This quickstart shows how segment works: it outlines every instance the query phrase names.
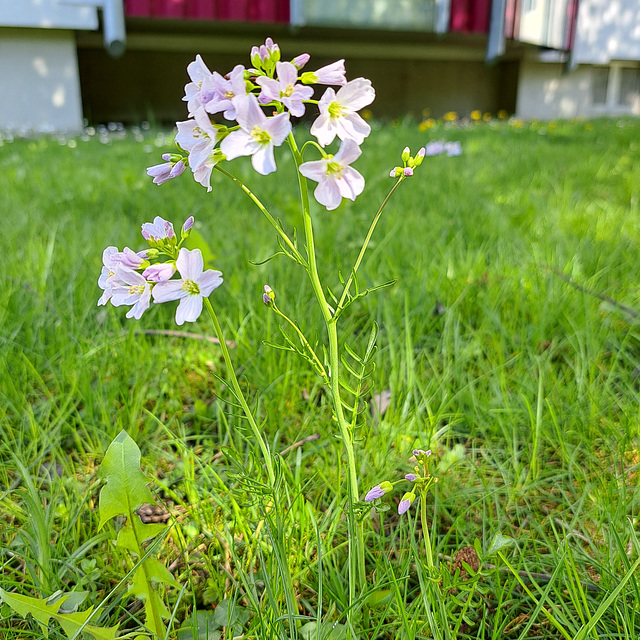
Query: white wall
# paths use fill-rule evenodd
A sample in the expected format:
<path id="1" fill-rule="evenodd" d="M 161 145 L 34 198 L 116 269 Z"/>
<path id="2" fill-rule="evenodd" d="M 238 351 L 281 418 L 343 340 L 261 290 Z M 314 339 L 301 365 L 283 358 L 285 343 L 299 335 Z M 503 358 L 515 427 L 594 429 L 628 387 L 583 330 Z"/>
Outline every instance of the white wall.
<path id="1" fill-rule="evenodd" d="M 2 66 L 0 74 L 0 129 L 27 130 L 47 132 L 52 131 L 76 131 L 82 128 L 82 113 L 75 36 L 72 31 L 59 30 L 0 28 L 0 59 Z"/>
<path id="2" fill-rule="evenodd" d="M 574 59 L 576 63 L 605 64 L 612 60 L 640 60 L 640 0 L 580 0 L 574 51 Z"/>
<path id="3" fill-rule="evenodd" d="M 591 117 L 640 114 L 640 96 L 637 97 L 633 105 L 621 105 L 618 100 L 620 65 L 615 63 L 610 69 L 606 102 L 599 104 L 593 104 L 592 87 L 594 67 L 590 65 L 582 65 L 567 74 L 564 70 L 564 65 L 559 63 L 547 63 L 524 59 L 520 66 L 516 111 L 516 116 L 528 119 L 550 120 L 560 118 Z"/>
<path id="4" fill-rule="evenodd" d="M 0 26 L 53 28 L 62 29 L 77 29 L 94 30 L 98 28 L 97 12 L 95 7 L 84 7 L 65 4 L 64 0 L 0 0 Z"/>

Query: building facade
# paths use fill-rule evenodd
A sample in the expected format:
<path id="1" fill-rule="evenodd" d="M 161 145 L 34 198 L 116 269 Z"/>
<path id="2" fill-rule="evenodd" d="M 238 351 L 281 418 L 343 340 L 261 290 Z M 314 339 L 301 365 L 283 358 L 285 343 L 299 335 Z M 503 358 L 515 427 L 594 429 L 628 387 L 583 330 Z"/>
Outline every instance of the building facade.
<path id="1" fill-rule="evenodd" d="M 0 0 L 0 127 L 42 131 L 81 128 L 83 116 L 92 122 L 150 120 L 164 123 L 183 118 L 179 98 L 186 80 L 185 66 L 200 52 L 212 69 L 229 70 L 240 61 L 248 64 L 248 50 L 269 35 L 279 42 L 285 58 L 307 50 L 315 67 L 345 57 L 349 77 L 368 76 L 375 84 L 378 96 L 372 108 L 374 114 L 394 117 L 406 114 L 439 116 L 453 110 L 464 116 L 475 110 L 494 113 L 501 109 L 519 117 L 543 119 L 640 113 L 640 0 L 18 0 Z"/>

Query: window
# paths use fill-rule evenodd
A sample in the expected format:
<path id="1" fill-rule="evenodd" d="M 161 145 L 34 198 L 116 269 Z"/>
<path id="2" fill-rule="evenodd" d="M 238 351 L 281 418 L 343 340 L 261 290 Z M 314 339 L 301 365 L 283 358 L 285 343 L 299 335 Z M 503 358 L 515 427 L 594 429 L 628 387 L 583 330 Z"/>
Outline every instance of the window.
<path id="1" fill-rule="evenodd" d="M 640 70 L 632 68 L 622 68 L 620 78 L 620 89 L 617 102 L 620 105 L 631 107 L 635 105 L 640 98 Z"/>
<path id="2" fill-rule="evenodd" d="M 609 81 L 609 67 L 596 67 L 592 69 L 591 82 L 591 87 L 592 103 L 595 104 L 603 105 L 607 103 L 607 92 Z"/>

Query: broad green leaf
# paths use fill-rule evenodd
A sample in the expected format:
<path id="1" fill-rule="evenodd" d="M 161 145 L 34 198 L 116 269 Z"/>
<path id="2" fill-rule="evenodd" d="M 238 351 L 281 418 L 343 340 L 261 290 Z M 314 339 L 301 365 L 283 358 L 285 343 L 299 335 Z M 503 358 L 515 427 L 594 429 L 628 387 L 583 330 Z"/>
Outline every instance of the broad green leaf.
<path id="1" fill-rule="evenodd" d="M 219 640 L 221 636 L 218 625 L 215 621 L 215 613 L 212 611 L 197 611 L 195 614 L 195 620 L 191 617 L 184 621 L 177 635 L 177 640 L 213 640 Z"/>
<path id="2" fill-rule="evenodd" d="M 99 500 L 100 528 L 110 519 L 119 515 L 124 515 L 131 518 L 135 510 L 144 503 L 154 503 L 151 491 L 147 487 L 148 480 L 140 468 L 140 451 L 133 439 L 123 430 L 118 434 L 109 447 L 100 468 L 100 476 L 106 480 L 106 485 L 102 488 Z"/>
<path id="3" fill-rule="evenodd" d="M 166 525 L 154 523 L 152 524 L 144 524 L 137 515 L 128 519 L 118 533 L 116 545 L 125 548 L 138 555 L 142 543 L 153 538 L 166 531 Z"/>
<path id="4" fill-rule="evenodd" d="M 48 624 L 52 616 L 58 615 L 58 610 L 66 598 L 62 597 L 52 604 L 48 604 L 47 601 L 36 598 L 14 593 L 8 593 L 0 588 L 0 597 L 17 613 L 23 617 L 25 617 L 29 614 L 40 623 L 44 636 L 48 638 Z"/>
<path id="5" fill-rule="evenodd" d="M 250 616 L 249 612 L 241 606 L 233 602 L 229 599 L 225 599 L 217 606 L 214 612 L 214 620 L 218 627 L 232 627 L 236 633 L 234 635 L 240 635 L 243 627 L 249 620 Z"/>
<path id="6" fill-rule="evenodd" d="M 61 615 L 58 611 L 68 596 L 61 597 L 52 604 L 48 604 L 46 600 L 17 594 L 10 594 L 0 589 L 0 596 L 15 612 L 24 617 L 29 614 L 37 620 L 41 627 L 44 636 L 48 638 L 48 624 L 51 618 L 57 621 L 69 638 L 74 637 L 80 630 L 93 611 L 93 606 L 86 611 Z M 87 624 L 82 630 L 97 640 L 115 640 L 118 627 L 102 628 Z"/>
<path id="7" fill-rule="evenodd" d="M 373 592 L 367 597 L 365 601 L 368 606 L 373 608 L 383 606 L 391 600 L 393 591 L 380 589 Z"/>
<path id="8" fill-rule="evenodd" d="M 490 556 L 505 548 L 514 544 L 516 542 L 511 538 L 503 535 L 499 532 L 497 532 L 494 537 L 486 556 Z"/>

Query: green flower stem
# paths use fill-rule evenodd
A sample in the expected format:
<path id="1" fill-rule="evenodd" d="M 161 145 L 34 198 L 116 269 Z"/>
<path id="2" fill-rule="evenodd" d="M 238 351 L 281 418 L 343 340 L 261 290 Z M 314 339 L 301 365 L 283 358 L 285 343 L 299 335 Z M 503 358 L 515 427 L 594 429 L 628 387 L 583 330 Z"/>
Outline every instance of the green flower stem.
<path id="1" fill-rule="evenodd" d="M 275 229 L 280 236 L 284 241 L 300 264 L 305 265 L 305 261 L 295 245 L 275 218 L 271 214 L 262 203 L 244 183 L 232 174 L 216 164 L 215 169 L 229 178 L 241 188 L 250 198 Z"/>
<path id="2" fill-rule="evenodd" d="M 307 349 L 313 360 L 314 361 L 319 373 L 327 385 L 329 384 L 329 378 L 323 365 L 315 352 L 298 326 L 287 316 L 278 309 L 276 305 L 272 302 L 272 308 L 275 313 L 282 318 L 295 330 L 301 341 Z"/>
<path id="3" fill-rule="evenodd" d="M 396 190 L 404 180 L 406 176 L 401 176 L 392 188 L 380 206 L 371 224 L 360 251 L 351 273 L 345 286 L 336 310 L 336 316 L 341 311 L 354 277 L 361 263 L 377 224 L 385 207 Z"/>
<path id="4" fill-rule="evenodd" d="M 364 535 L 362 529 L 357 526 L 357 521 L 353 506 L 359 499 L 357 470 L 352 433 L 344 416 L 340 390 L 338 337 L 335 319 L 328 304 L 319 278 L 316 261 L 313 230 L 310 209 L 307 182 L 298 169 L 302 163 L 302 157 L 297 147 L 294 136 L 290 132 L 288 140 L 296 166 L 301 198 L 304 228 L 307 247 L 308 273 L 327 328 L 329 343 L 329 365 L 330 387 L 336 419 L 347 458 L 348 479 L 347 506 L 347 515 L 349 546 L 349 611 L 348 615 L 350 619 L 359 585 L 360 589 L 364 589 L 366 576 L 364 557 Z"/>
<path id="5" fill-rule="evenodd" d="M 434 567 L 433 557 L 426 511 L 427 511 L 427 491 L 423 490 L 421 493 L 421 521 L 425 548 L 427 560 L 427 565 L 430 569 Z"/>
<path id="6" fill-rule="evenodd" d="M 238 381 L 235 372 L 219 321 L 215 312 L 208 298 L 204 298 L 204 302 L 214 326 L 215 332 L 220 344 L 231 385 L 237 399 L 240 403 L 251 428 L 252 432 L 258 443 L 265 461 L 270 483 L 272 489 L 275 489 L 275 473 L 273 467 L 272 459 L 268 448 L 263 438 L 252 411 L 249 407 Z"/>

